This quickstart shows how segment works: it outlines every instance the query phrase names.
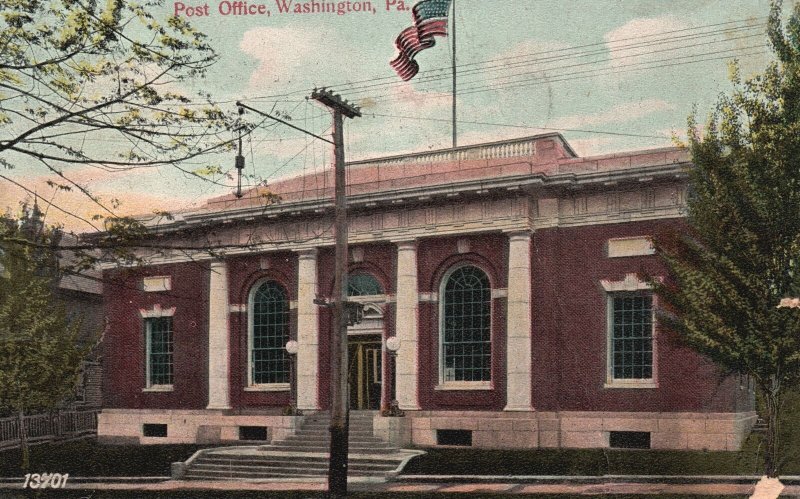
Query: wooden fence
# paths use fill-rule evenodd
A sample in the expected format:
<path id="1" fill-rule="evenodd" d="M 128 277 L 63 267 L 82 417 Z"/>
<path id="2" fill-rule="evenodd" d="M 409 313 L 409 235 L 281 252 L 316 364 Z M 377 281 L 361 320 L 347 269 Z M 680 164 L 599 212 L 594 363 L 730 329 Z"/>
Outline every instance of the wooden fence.
<path id="1" fill-rule="evenodd" d="M 56 412 L 49 414 L 38 414 L 24 417 L 24 421 L 28 442 L 32 444 L 37 443 L 75 438 L 96 433 L 97 429 L 97 410 L 91 410 L 79 411 L 72 410 Z M 6 418 L 0 418 L 0 449 L 4 449 L 18 446 L 20 442 L 19 433 L 19 420 L 16 416 Z"/>

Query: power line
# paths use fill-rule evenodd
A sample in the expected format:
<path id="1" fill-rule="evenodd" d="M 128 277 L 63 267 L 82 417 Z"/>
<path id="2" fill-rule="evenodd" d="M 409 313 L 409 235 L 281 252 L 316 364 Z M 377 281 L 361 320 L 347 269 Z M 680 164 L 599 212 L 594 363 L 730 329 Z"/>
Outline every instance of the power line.
<path id="1" fill-rule="evenodd" d="M 726 60 L 736 56 L 747 56 L 763 54 L 764 50 L 763 47 L 759 50 L 748 52 L 738 53 L 734 53 L 717 57 L 711 57 L 691 60 L 678 63 L 670 63 L 651 66 L 647 65 L 653 62 L 640 64 L 623 66 L 629 68 L 621 71 L 615 70 L 607 71 L 602 73 L 586 74 L 582 76 L 577 76 L 581 73 L 586 73 L 586 71 L 565 75 L 558 75 L 559 78 L 536 82 L 527 81 L 517 82 L 509 82 L 508 84 L 497 86 L 488 86 L 474 87 L 460 94 L 465 95 L 500 89 L 506 90 L 516 88 L 520 88 L 533 85 L 546 84 L 571 81 L 599 76 L 606 76 L 638 71 L 666 68 L 719 60 Z M 710 55 L 719 53 L 721 52 L 715 52 L 701 55 Z M 436 98 L 439 96 L 430 96 Z M 656 61 L 661 62 L 666 60 Z"/>
<path id="2" fill-rule="evenodd" d="M 754 18 L 748 18 L 675 30 L 670 30 L 658 33 L 617 39 L 610 43 L 614 43 L 679 33 L 683 33 L 716 27 L 747 23 L 743 26 L 727 28 L 670 38 L 678 39 L 693 36 L 723 34 L 732 30 L 758 28 L 762 26 L 752 23 L 767 18 L 765 17 Z M 604 41 L 549 51 L 535 52 L 521 55 L 490 59 L 471 63 L 459 64 L 463 68 L 497 62 L 526 58 L 532 56 L 599 46 L 607 46 L 608 42 Z M 355 81 L 345 82 L 335 85 L 349 91 L 355 88 L 359 88 L 360 84 L 388 81 L 385 85 L 397 85 L 397 76 L 378 76 Z M 259 96 L 241 99 L 243 101 L 253 101 L 287 97 L 291 95 L 307 93 L 307 89 L 290 91 L 278 94 Z M 435 77 L 434 73 L 450 71 L 450 66 L 421 71 L 416 81 L 429 77 Z M 644 43 L 662 43 L 670 37 L 664 39 L 654 40 Z M 445 75 L 438 78 L 449 77 L 449 75 Z"/>
<path id="3" fill-rule="evenodd" d="M 683 49 L 690 49 L 702 46 L 698 44 L 690 44 L 683 46 L 664 48 L 641 53 L 635 53 L 599 59 L 572 64 L 549 67 L 543 67 L 534 71 L 528 71 L 520 73 L 501 74 L 491 77 L 494 80 L 521 75 L 534 74 L 543 71 L 548 71 L 578 67 L 597 64 L 614 60 L 622 60 L 645 56 L 652 54 L 677 51 Z M 760 37 L 760 33 L 730 38 L 723 40 L 717 40 L 706 42 L 703 46 L 721 43 L 727 43 L 749 38 Z M 526 63 L 523 65 L 513 65 L 505 67 L 500 70 L 502 72 L 510 71 L 516 68 L 531 67 L 536 67 L 536 65 Z M 469 72 L 459 72 L 459 76 L 475 76 L 483 74 L 484 72 L 495 73 L 499 71 L 485 71 L 484 70 Z M 426 81 L 422 83 L 440 82 L 450 77 L 446 76 Z M 563 58 L 552 58 L 551 62 L 573 59 L 572 57 L 565 57 Z M 607 51 L 599 51 L 588 55 L 592 56 L 604 54 Z M 355 90 L 355 94 L 363 93 L 367 90 Z M 427 90 L 435 89 L 437 87 L 427 86 Z M 473 79 L 466 82 L 473 82 L 478 80 Z M 663 43 L 658 43 L 657 46 L 663 45 Z"/>
<path id="4" fill-rule="evenodd" d="M 622 65 L 615 68 L 599 68 L 558 74 L 541 78 L 537 81 L 533 81 L 527 78 L 518 82 L 512 81 L 494 85 L 490 79 L 487 84 L 464 88 L 458 95 L 467 95 L 487 91 L 494 91 L 502 89 L 519 88 L 525 86 L 561 82 L 600 76 L 605 76 L 639 70 L 643 70 L 677 66 L 715 60 L 726 59 L 736 56 L 747 56 L 763 53 L 763 47 L 757 45 L 741 48 L 735 48 L 718 51 L 699 53 L 676 58 L 683 59 L 700 58 L 683 62 L 651 66 L 651 65 L 667 61 L 675 61 L 675 57 L 653 61 L 647 61 Z M 392 94 L 380 94 L 382 95 L 363 97 L 370 99 L 374 102 L 386 102 L 403 98 Z M 450 95 L 422 94 L 417 98 L 425 99 L 450 98 Z M 737 53 L 737 51 L 746 50 L 760 47 L 761 51 Z M 729 54 L 721 57 L 702 58 L 704 56 L 722 54 Z M 537 73 L 524 73 L 516 76 L 526 76 Z M 619 68 L 629 68 L 620 72 Z M 426 90 L 437 90 L 432 87 Z"/>
<path id="5" fill-rule="evenodd" d="M 561 131 L 581 133 L 588 133 L 643 138 L 657 138 L 661 139 L 666 138 L 663 136 L 631 133 L 581 129 L 559 128 L 540 126 L 478 121 L 458 120 L 457 124 L 468 124 L 503 127 L 526 129 Z M 450 123 L 452 120 L 439 118 L 430 118 L 374 113 L 367 113 L 364 117 L 376 116 L 389 118 Z"/>
<path id="6" fill-rule="evenodd" d="M 518 62 L 491 65 L 469 69 L 462 69 L 466 66 L 484 64 L 480 63 L 464 64 L 457 72 L 458 76 L 476 75 L 501 71 L 509 71 L 516 68 L 536 66 L 537 63 L 563 61 L 577 59 L 606 54 L 610 51 L 605 45 L 603 48 L 591 51 L 569 53 L 561 55 L 547 55 L 543 57 L 537 57 Z M 708 34 L 694 34 L 681 37 L 659 39 L 646 42 L 636 43 L 615 47 L 609 47 L 613 51 L 620 51 L 624 52 L 651 47 L 660 47 L 667 44 L 709 37 Z M 403 86 L 407 82 L 397 81 L 385 83 L 377 83 L 369 85 L 355 86 L 348 90 L 358 93 L 364 93 L 365 89 L 378 87 L 382 88 L 389 87 Z M 416 83 L 427 83 L 450 79 L 450 74 L 425 76 L 415 79 Z M 753 34 L 710 41 L 703 44 L 726 43 L 741 39 L 762 36 L 762 32 Z M 696 42 L 684 45 L 646 52 L 648 53 L 661 52 L 702 46 Z M 713 33 L 709 36 L 716 36 L 720 34 L 731 34 L 741 30 L 754 30 L 751 25 Z M 643 55 L 634 53 L 629 55 L 617 56 L 614 59 L 621 59 Z M 544 54 L 573 50 L 573 48 L 559 49 L 549 52 L 540 52 Z M 582 64 L 592 64 L 588 62 Z"/>

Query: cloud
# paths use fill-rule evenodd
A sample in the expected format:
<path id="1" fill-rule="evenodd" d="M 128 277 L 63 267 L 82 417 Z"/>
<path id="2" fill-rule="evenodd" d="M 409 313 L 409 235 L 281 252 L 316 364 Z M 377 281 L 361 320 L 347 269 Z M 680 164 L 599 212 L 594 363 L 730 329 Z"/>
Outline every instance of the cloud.
<path id="1" fill-rule="evenodd" d="M 548 123 L 548 127 L 565 129 L 627 122 L 636 120 L 658 112 L 667 111 L 675 109 L 675 105 L 659 99 L 646 99 L 638 101 L 623 103 L 601 113 L 594 113 L 590 114 L 569 116 L 556 119 Z"/>
<path id="2" fill-rule="evenodd" d="M 510 128 L 488 129 L 485 131 L 470 131 L 459 134 L 459 145 L 469 145 L 486 143 L 505 140 L 517 139 L 521 137 L 537 135 L 550 132 L 548 130 L 536 129 Z"/>
<path id="3" fill-rule="evenodd" d="M 616 150 L 616 140 L 610 137 L 594 137 L 590 138 L 576 139 L 569 140 L 569 144 L 579 157 L 593 156 Z"/>
<path id="4" fill-rule="evenodd" d="M 673 46 L 681 41 L 665 41 L 661 43 L 651 43 L 670 36 L 667 32 L 675 31 L 690 28 L 690 23 L 669 14 L 654 18 L 637 18 L 603 35 L 610 53 L 610 66 L 615 67 L 626 66 L 660 58 L 654 52 Z"/>
<path id="5" fill-rule="evenodd" d="M 169 196 L 159 195 L 136 188 L 137 179 L 141 180 L 144 175 L 153 174 L 152 169 L 141 168 L 123 172 L 110 172 L 86 166 L 66 171 L 65 176 L 84 188 L 109 208 L 117 215 L 138 215 L 151 213 L 155 210 L 173 210 L 186 208 L 195 198 L 192 193 L 176 190 Z M 81 217 L 90 221 L 95 214 L 108 215 L 106 211 L 73 186 L 69 192 L 48 184 L 49 180 L 59 185 L 70 185 L 56 174 L 9 177 L 37 195 L 39 205 L 45 210 L 47 223 L 54 224 L 63 224 L 67 230 L 88 231 L 93 230 L 91 226 L 76 217 Z M 0 191 L 0 209 L 9 209 L 13 214 L 17 211 L 20 201 L 34 197 L 22 188 L 0 179 L 4 186 Z M 130 188 L 113 187 L 109 184 L 122 179 L 132 184 Z M 49 207 L 50 203 L 77 216 L 71 216 L 54 207 Z M 93 223 L 98 227 L 102 227 L 102 221 Z"/>
<path id="6" fill-rule="evenodd" d="M 256 59 L 259 64 L 250 76 L 249 84 L 252 89 L 263 89 L 265 85 L 279 84 L 286 85 L 291 78 L 307 68 L 312 55 L 321 45 L 321 39 L 318 33 L 307 31 L 294 27 L 260 27 L 245 31 L 239 46 L 242 52 Z M 291 50 L 286 49 L 291 46 Z"/>
<path id="7" fill-rule="evenodd" d="M 251 95 L 263 95 L 266 89 L 270 89 L 321 86 L 332 81 L 345 81 L 350 77 L 344 64 L 339 64 L 341 60 L 357 59 L 356 49 L 351 45 L 347 45 L 332 32 L 294 26 L 283 27 L 261 27 L 250 29 L 244 33 L 239 45 L 240 51 L 257 60 L 257 66 L 249 78 L 249 85 L 244 94 Z M 338 54 L 338 57 L 330 57 L 330 54 Z"/>

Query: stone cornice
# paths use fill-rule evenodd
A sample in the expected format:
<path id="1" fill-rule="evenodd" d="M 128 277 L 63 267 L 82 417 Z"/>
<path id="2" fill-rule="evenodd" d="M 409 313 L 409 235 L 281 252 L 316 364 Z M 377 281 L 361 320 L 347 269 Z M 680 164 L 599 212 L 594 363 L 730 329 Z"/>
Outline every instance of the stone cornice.
<path id="1" fill-rule="evenodd" d="M 671 163 L 602 171 L 574 172 L 549 174 L 533 173 L 491 178 L 485 178 L 410 188 L 403 188 L 348 195 L 348 207 L 354 211 L 382 207 L 426 204 L 462 198 L 511 196 L 551 189 L 576 191 L 591 187 L 603 189 L 627 183 L 648 182 L 665 179 L 674 181 L 676 177 L 683 177 L 688 163 Z M 248 223 L 262 220 L 281 219 L 302 216 L 319 216 L 333 209 L 333 199 L 312 199 L 272 204 L 267 206 L 235 208 L 214 212 L 210 211 L 187 213 L 178 216 L 172 221 L 149 226 L 149 230 L 154 233 L 168 233 L 193 228 L 219 224 Z"/>

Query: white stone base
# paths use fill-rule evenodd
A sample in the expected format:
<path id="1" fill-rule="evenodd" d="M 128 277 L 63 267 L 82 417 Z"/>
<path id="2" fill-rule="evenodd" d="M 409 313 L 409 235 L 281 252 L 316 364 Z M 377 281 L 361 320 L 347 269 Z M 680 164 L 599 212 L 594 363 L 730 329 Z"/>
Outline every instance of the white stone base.
<path id="1" fill-rule="evenodd" d="M 559 412 L 407 411 L 405 417 L 384 417 L 377 414 L 373 419 L 373 435 L 400 446 L 432 447 L 437 445 L 436 430 L 472 430 L 472 447 L 510 449 L 539 448 L 609 448 L 609 432 L 614 431 L 650 432 L 652 449 L 697 450 L 739 450 L 756 420 L 756 413 L 662 413 L 640 412 Z M 239 426 L 264 426 L 268 428 L 268 441 L 281 440 L 294 433 L 302 424 L 303 416 L 261 415 L 232 415 L 212 410 L 156 410 L 104 409 L 98 417 L 98 437 L 102 440 L 146 444 L 198 443 L 203 444 L 231 443 L 239 440 Z M 143 437 L 143 424 L 167 424 L 167 437 Z"/>
<path id="2" fill-rule="evenodd" d="M 406 447 L 412 444 L 410 418 L 402 417 L 384 417 L 378 414 L 373 417 L 373 435 L 378 438 L 391 443 L 399 447 Z"/>
<path id="3" fill-rule="evenodd" d="M 699 450 L 739 450 L 756 420 L 756 413 L 662 413 L 640 412 L 536 412 L 418 411 L 406 413 L 405 418 L 382 418 L 397 420 L 384 423 L 379 421 L 380 415 L 375 418 L 375 435 L 399 443 L 408 443 L 423 447 L 436 446 L 436 430 L 472 430 L 472 447 L 484 448 L 609 448 L 609 434 L 613 431 L 650 432 L 652 449 Z M 410 427 L 410 437 L 402 426 Z"/>
<path id="4" fill-rule="evenodd" d="M 227 415 L 223 411 L 205 410 L 105 409 L 98 415 L 98 437 L 101 441 L 125 443 L 156 444 L 176 444 L 193 443 L 204 444 L 231 443 L 239 440 L 239 426 L 263 426 L 268 428 L 267 433 L 268 441 L 279 440 L 295 433 L 295 429 L 302 423 L 303 416 L 261 415 Z M 167 424 L 167 437 L 143 437 L 143 424 Z"/>

